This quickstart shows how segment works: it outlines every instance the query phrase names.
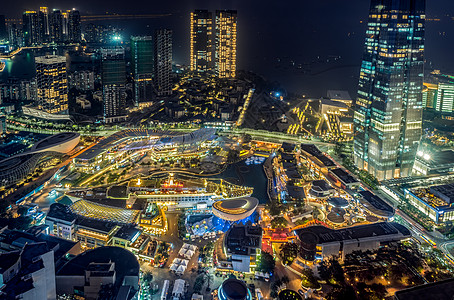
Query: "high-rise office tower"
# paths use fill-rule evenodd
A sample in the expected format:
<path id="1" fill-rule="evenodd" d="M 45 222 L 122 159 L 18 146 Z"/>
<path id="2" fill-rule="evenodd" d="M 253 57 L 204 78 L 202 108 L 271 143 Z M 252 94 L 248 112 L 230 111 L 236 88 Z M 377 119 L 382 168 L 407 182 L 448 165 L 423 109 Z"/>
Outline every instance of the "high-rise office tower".
<path id="1" fill-rule="evenodd" d="M 220 78 L 234 78 L 236 75 L 236 60 L 237 55 L 236 51 L 237 41 L 237 12 L 233 10 L 217 10 L 216 13 L 215 24 L 216 28 L 215 30 L 216 34 L 215 41 L 215 69 L 216 75 Z"/>
<path id="2" fill-rule="evenodd" d="M 212 69 L 213 51 L 213 18 L 212 13 L 206 10 L 196 10 L 191 13 L 190 26 L 190 67 L 191 71 L 205 72 Z"/>
<path id="3" fill-rule="evenodd" d="M 40 7 L 39 13 L 40 25 L 43 41 L 48 41 L 49 39 L 50 34 L 49 29 L 49 20 L 48 7 Z"/>
<path id="4" fill-rule="evenodd" d="M 22 32 L 19 26 L 15 23 L 9 23 L 7 27 L 8 33 L 8 37 L 9 43 L 13 46 L 22 46 L 23 44 L 23 37 Z"/>
<path id="5" fill-rule="evenodd" d="M 68 15 L 68 23 L 67 28 L 68 26 L 67 36 L 68 36 L 67 40 L 72 43 L 79 43 L 81 40 L 81 19 L 80 14 L 78 10 L 71 10 Z"/>
<path id="6" fill-rule="evenodd" d="M 0 41 L 2 40 L 6 40 L 8 39 L 8 35 L 6 25 L 5 17 L 4 15 L 0 15 Z"/>
<path id="7" fill-rule="evenodd" d="M 66 113 L 68 108 L 68 86 L 67 81 L 66 58 L 65 56 L 60 56 L 51 55 L 47 56 L 35 57 L 38 106 L 39 109 L 52 114 Z"/>
<path id="8" fill-rule="evenodd" d="M 69 36 L 69 18 L 71 10 L 65 10 L 67 11 L 62 11 L 62 15 L 63 19 L 62 18 L 63 23 L 61 24 L 63 24 L 62 29 L 63 27 L 63 38 L 66 42 L 68 40 Z"/>
<path id="9" fill-rule="evenodd" d="M 155 72 L 154 81 L 154 85 L 158 95 L 159 96 L 169 95 L 172 94 L 172 80 L 171 76 L 172 70 L 172 31 L 167 29 L 160 29 L 155 32 L 154 47 L 154 74 Z"/>
<path id="10" fill-rule="evenodd" d="M 29 46 L 36 44 L 40 44 L 42 41 L 42 29 L 41 27 L 38 13 L 35 11 L 25 11 L 23 14 L 23 33 L 24 45 Z"/>
<path id="11" fill-rule="evenodd" d="M 107 123 L 119 122 L 125 118 L 125 91 L 126 77 L 125 54 L 124 48 L 116 45 L 115 47 L 101 48 L 101 66 L 102 86 L 104 109 L 104 121 Z"/>
<path id="12" fill-rule="evenodd" d="M 131 53 L 132 69 L 134 84 L 134 96 L 136 106 L 140 102 L 144 102 L 151 101 L 153 88 L 152 82 L 153 76 L 153 60 L 154 56 L 153 49 L 153 38 L 150 36 L 131 36 Z"/>
<path id="13" fill-rule="evenodd" d="M 59 10 L 53 10 L 49 17 L 51 41 L 56 43 L 60 43 L 64 41 L 64 33 L 63 29 L 64 25 L 64 20 L 62 12 Z"/>
<path id="14" fill-rule="evenodd" d="M 355 133 L 354 142 L 354 160 L 359 169 L 366 170 L 380 180 L 410 176 L 417 149 L 421 137 L 422 123 L 422 97 L 424 52 L 425 10 L 425 0 L 372 0 L 367 28 L 363 59 L 361 67 L 358 91 L 356 102 L 354 118 Z"/>

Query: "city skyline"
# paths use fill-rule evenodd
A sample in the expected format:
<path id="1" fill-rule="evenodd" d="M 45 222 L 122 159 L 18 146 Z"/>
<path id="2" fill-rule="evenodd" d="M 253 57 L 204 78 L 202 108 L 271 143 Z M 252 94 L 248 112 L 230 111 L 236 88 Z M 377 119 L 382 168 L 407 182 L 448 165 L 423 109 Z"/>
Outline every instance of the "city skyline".
<path id="1" fill-rule="evenodd" d="M 286 2 L 182 0 L 154 3 L 110 1 L 44 1 L 38 5 L 21 0 L 0 12 L 0 299 L 46 300 L 94 299 L 151 300 L 378 300 L 451 300 L 454 296 L 454 62 L 451 49 L 454 44 L 454 4 L 447 1 L 407 0 L 337 0 Z M 11 8 L 20 12 L 17 20 L 7 16 Z"/>
<path id="2" fill-rule="evenodd" d="M 289 90 L 304 94 L 313 93 L 317 96 L 323 95 L 322 88 L 317 82 L 323 80 L 330 80 L 333 89 L 338 89 L 343 85 L 348 85 L 348 89 L 352 95 L 357 92 L 357 76 L 361 60 L 361 48 L 366 20 L 364 12 L 369 9 L 367 1 L 356 0 L 343 3 L 337 1 L 323 2 L 295 3 L 295 8 L 286 12 L 284 3 L 273 3 L 269 6 L 255 6 L 253 2 L 221 2 L 217 3 L 201 1 L 188 3 L 183 1 L 176 11 L 171 4 L 163 3 L 162 11 L 157 11 L 158 7 L 150 7 L 147 13 L 173 13 L 170 17 L 146 21 L 138 20 L 144 27 L 163 22 L 166 28 L 173 29 L 174 45 L 174 60 L 178 63 L 189 64 L 189 36 L 187 32 L 190 12 L 196 9 L 238 9 L 240 17 L 240 25 L 244 27 L 238 36 L 238 68 L 253 70 L 264 75 L 272 80 L 280 81 Z M 427 61 L 436 69 L 441 68 L 448 72 L 454 69 L 454 65 L 443 50 L 454 42 L 454 34 L 450 30 L 451 26 L 441 26 L 440 22 L 427 22 L 427 38 L 430 42 L 426 50 Z M 336 71 L 320 74 L 316 80 L 303 74 L 283 72 L 282 68 L 294 60 L 296 64 L 315 59 L 320 55 L 326 57 L 330 55 L 341 55 L 342 64 L 349 75 L 341 78 Z M 444 25 L 449 18 L 444 16 L 445 12 L 449 12 L 453 4 L 448 1 L 427 3 L 427 13 L 429 17 L 438 17 Z M 145 13 L 142 11 L 134 11 L 134 6 L 123 7 L 114 3 L 110 11 L 121 10 L 130 13 Z M 139 30 L 138 26 L 130 29 L 130 35 L 152 35 L 154 31 Z M 84 14 L 104 14 L 105 11 L 90 11 L 84 8 L 82 1 L 79 6 L 74 6 Z M 74 4 L 57 3 L 47 2 L 47 7 L 72 8 Z M 317 36 L 325 36 L 326 40 L 322 41 L 316 48 L 305 42 L 314 40 Z M 23 4 L 23 9 L 38 9 L 37 4 Z M 9 14 L 5 7 L 5 15 L 20 15 L 20 11 L 13 8 Z M 281 69 L 275 68 L 277 57 L 283 60 Z M 295 38 L 285 28 L 292 28 L 299 33 Z M 263 18 L 255 18 L 252 11 L 264 16 Z M 265 19 L 276 19 L 280 22 L 264 22 Z M 335 11 L 348 11 L 348 14 L 336 14 Z M 290 17 L 282 17 L 284 12 L 290 13 Z M 262 56 L 257 55 L 257 51 L 263 52 Z M 276 47 L 268 47 L 269 43 Z M 338 27 L 334 24 L 344 24 Z"/>

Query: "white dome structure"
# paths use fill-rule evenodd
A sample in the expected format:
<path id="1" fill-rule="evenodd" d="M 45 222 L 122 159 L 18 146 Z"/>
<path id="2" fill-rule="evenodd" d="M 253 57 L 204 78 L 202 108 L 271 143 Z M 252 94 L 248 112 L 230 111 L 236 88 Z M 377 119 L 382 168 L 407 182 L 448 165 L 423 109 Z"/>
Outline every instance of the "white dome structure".
<path id="1" fill-rule="evenodd" d="M 242 220 L 250 216 L 256 209 L 259 203 L 258 199 L 253 197 L 244 197 L 240 198 L 222 200 L 218 201 L 213 204 L 212 209 L 214 215 L 224 220 L 231 221 L 235 222 L 236 221 Z"/>

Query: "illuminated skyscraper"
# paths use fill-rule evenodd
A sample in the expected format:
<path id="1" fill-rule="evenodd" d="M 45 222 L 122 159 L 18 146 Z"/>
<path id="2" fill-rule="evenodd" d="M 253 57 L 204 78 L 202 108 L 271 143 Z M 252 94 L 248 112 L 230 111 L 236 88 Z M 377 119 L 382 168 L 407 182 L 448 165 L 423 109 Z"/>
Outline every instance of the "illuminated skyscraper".
<path id="1" fill-rule="evenodd" d="M 35 57 L 38 106 L 39 109 L 52 114 L 67 113 L 68 107 L 68 88 L 67 81 L 66 58 L 65 56 L 60 56 L 51 55 L 47 56 Z"/>
<path id="2" fill-rule="evenodd" d="M 80 14 L 78 10 L 71 10 L 68 15 L 67 34 L 67 40 L 72 43 L 80 43 L 81 39 L 81 19 Z"/>
<path id="3" fill-rule="evenodd" d="M 213 18 L 212 13 L 206 10 L 195 10 L 195 11 L 191 13 L 190 27 L 191 25 L 190 40 L 190 67 L 191 71 L 195 71 L 204 72 L 212 69 L 213 51 L 213 26 L 212 28 Z"/>
<path id="4" fill-rule="evenodd" d="M 354 142 L 354 156 L 355 162 L 359 169 L 366 170 L 380 180 L 410 176 L 417 149 L 421 137 L 422 123 L 422 97 L 424 52 L 425 12 L 425 0 L 371 0 L 371 5 L 365 43 L 363 61 L 361 67 L 358 91 L 354 117 L 355 133 Z"/>
<path id="5" fill-rule="evenodd" d="M 236 51 L 237 41 L 237 12 L 232 10 L 217 10 L 215 24 L 216 28 L 215 47 L 215 69 L 216 75 L 220 78 L 232 78 L 236 76 L 236 63 L 237 55 Z"/>
<path id="6" fill-rule="evenodd" d="M 132 69 L 134 84 L 134 96 L 136 105 L 141 102 L 151 101 L 152 95 L 153 63 L 153 59 L 154 55 L 153 50 L 153 40 L 151 36 L 133 36 L 131 39 L 131 51 Z"/>
<path id="7" fill-rule="evenodd" d="M 36 44 L 40 44 L 42 41 L 42 34 L 40 22 L 38 13 L 35 11 L 25 11 L 23 14 L 23 27 L 22 25 L 23 30 L 24 46 L 30 46 Z"/>
<path id="8" fill-rule="evenodd" d="M 125 55 L 125 51 L 123 47 L 111 47 L 107 48 L 102 48 L 101 51 L 102 61 L 101 66 L 102 84 L 104 111 L 104 121 L 107 123 L 117 122 L 125 119 L 125 92 L 126 76 Z"/>
<path id="9" fill-rule="evenodd" d="M 158 96 L 163 96 L 172 94 L 172 80 L 171 76 L 172 70 L 172 31 L 167 29 L 160 29 L 155 32 L 154 49 L 154 74 L 155 72 L 154 81 L 154 85 L 157 92 Z"/>
<path id="10" fill-rule="evenodd" d="M 49 30 L 49 20 L 48 7 L 40 7 L 39 14 L 40 21 L 40 25 L 43 37 L 43 41 L 47 41 L 49 38 L 50 33 Z"/>
<path id="11" fill-rule="evenodd" d="M 64 20 L 62 12 L 59 10 L 53 10 L 51 14 L 49 16 L 50 29 L 51 41 L 57 43 L 63 42 L 64 40 L 64 33 L 63 29 L 64 25 Z"/>

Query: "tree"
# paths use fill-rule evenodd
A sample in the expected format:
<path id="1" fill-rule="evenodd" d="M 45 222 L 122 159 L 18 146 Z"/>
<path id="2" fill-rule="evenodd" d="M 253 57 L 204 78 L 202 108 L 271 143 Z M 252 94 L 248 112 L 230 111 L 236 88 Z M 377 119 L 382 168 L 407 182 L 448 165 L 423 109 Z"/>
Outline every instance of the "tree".
<path id="1" fill-rule="evenodd" d="M 10 205 L 8 201 L 4 200 L 0 200 L 0 216 L 3 216 L 7 212 L 9 205 Z"/>
<path id="2" fill-rule="evenodd" d="M 343 283 L 345 279 L 343 269 L 336 258 L 333 257 L 328 260 L 323 260 L 318 269 L 320 278 L 324 280 L 329 281 L 334 280 L 338 282 Z"/>
<path id="3" fill-rule="evenodd" d="M 228 162 L 235 162 L 239 157 L 240 151 L 235 149 L 229 149 L 229 151 L 227 157 Z"/>
<path id="4" fill-rule="evenodd" d="M 150 283 L 152 281 L 153 277 L 152 273 L 150 272 L 146 272 L 145 274 L 144 272 L 143 279 L 144 281 L 148 283 Z"/>
<path id="5" fill-rule="evenodd" d="M 275 217 L 272 221 L 271 219 L 271 227 L 274 229 L 280 229 L 285 228 L 288 224 L 287 220 L 283 217 L 277 216 L 279 217 Z"/>
<path id="6" fill-rule="evenodd" d="M 327 295 L 327 299 L 330 300 L 350 300 L 357 299 L 355 292 L 355 291 L 352 286 L 348 285 L 341 285 L 343 286 L 336 287 Z"/>
<path id="7" fill-rule="evenodd" d="M 282 261 L 284 265 L 290 265 L 298 255 L 299 249 L 298 245 L 294 243 L 285 243 L 280 246 L 280 254 Z"/>
<path id="8" fill-rule="evenodd" d="M 302 285 L 307 288 L 319 289 L 320 285 L 317 279 L 314 275 L 312 269 L 306 268 L 304 268 L 301 273 L 302 273 Z"/>
<path id="9" fill-rule="evenodd" d="M 283 210 L 282 206 L 277 203 L 274 201 L 272 201 L 272 202 L 268 204 L 269 214 L 272 216 L 277 216 L 281 215 L 281 214 Z"/>
<path id="10" fill-rule="evenodd" d="M 275 267 L 275 261 L 274 256 L 265 251 L 261 253 L 257 266 L 257 270 L 261 272 L 269 273 L 273 272 L 273 271 Z"/>

